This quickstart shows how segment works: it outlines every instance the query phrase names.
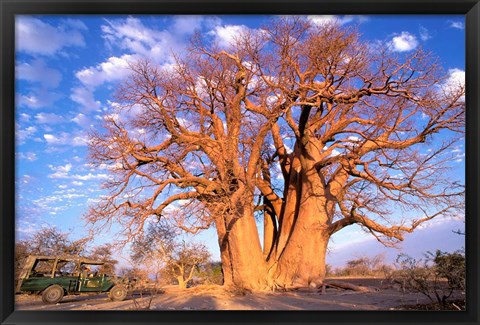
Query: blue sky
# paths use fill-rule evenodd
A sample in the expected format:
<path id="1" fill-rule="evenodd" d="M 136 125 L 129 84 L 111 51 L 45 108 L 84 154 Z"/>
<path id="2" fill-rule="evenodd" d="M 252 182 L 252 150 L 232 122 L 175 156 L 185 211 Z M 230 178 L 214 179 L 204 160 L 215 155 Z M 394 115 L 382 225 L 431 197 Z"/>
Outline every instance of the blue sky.
<path id="1" fill-rule="evenodd" d="M 41 227 L 56 226 L 59 230 L 74 233 L 74 238 L 86 235 L 82 218 L 89 204 L 101 198 L 100 184 L 108 178 L 108 168 L 93 168 L 87 161 L 87 144 L 89 131 L 100 127 L 104 115 L 109 114 L 116 104 L 113 96 L 118 84 L 128 75 L 127 64 L 145 56 L 160 65 L 173 64 L 172 53 L 182 53 L 188 45 L 188 39 L 196 28 L 225 44 L 239 31 L 248 28 L 258 28 L 269 18 L 265 16 L 96 16 L 17 16 L 16 21 L 16 219 L 17 239 L 25 238 Z M 443 67 L 450 75 L 450 82 L 465 82 L 465 36 L 463 16 L 429 16 L 311 16 L 312 21 L 320 24 L 334 19 L 342 25 L 357 24 L 364 40 L 378 43 L 400 53 L 407 53 L 419 47 L 431 50 L 438 56 Z M 334 236 L 328 261 L 336 266 L 344 263 L 348 252 L 360 255 L 373 255 L 385 251 L 389 257 L 403 250 L 414 255 L 429 249 L 455 250 L 462 247 L 464 238 L 450 231 L 464 227 L 462 220 L 443 219 L 433 221 L 405 239 L 398 249 L 386 249 L 356 226 L 341 231 Z M 210 230 L 199 236 L 212 250 L 214 258 L 219 258 L 214 230 Z M 457 177 L 464 179 L 464 147 L 459 145 L 456 163 Z M 113 231 L 96 237 L 99 243 L 112 241 Z"/>

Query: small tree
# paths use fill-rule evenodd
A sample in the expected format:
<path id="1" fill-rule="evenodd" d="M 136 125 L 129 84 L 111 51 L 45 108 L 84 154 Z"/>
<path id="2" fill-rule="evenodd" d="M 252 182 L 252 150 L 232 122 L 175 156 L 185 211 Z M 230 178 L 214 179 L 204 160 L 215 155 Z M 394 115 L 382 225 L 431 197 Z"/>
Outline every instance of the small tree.
<path id="1" fill-rule="evenodd" d="M 157 281 L 161 276 L 171 279 L 175 279 L 178 283 L 179 287 L 186 288 L 188 282 L 192 280 L 196 270 L 201 265 L 206 263 L 210 259 L 210 254 L 207 249 L 203 244 L 191 242 L 186 242 L 185 240 L 179 241 L 176 237 L 175 232 L 164 222 L 150 226 L 145 234 L 132 243 L 132 260 L 139 263 L 144 263 L 155 275 Z"/>
<path id="2" fill-rule="evenodd" d="M 206 281 L 204 282 L 211 284 L 215 284 L 222 285 L 224 280 L 223 277 L 222 265 L 221 262 L 211 262 L 206 265 L 205 270 L 206 276 L 205 274 Z"/>
<path id="3" fill-rule="evenodd" d="M 78 240 L 71 240 L 69 237 L 69 233 L 64 233 L 54 227 L 40 229 L 30 237 L 24 240 L 17 241 L 16 245 L 15 258 L 16 274 L 19 275 L 22 268 L 23 268 L 25 260 L 28 255 L 36 255 L 59 256 L 65 255 L 78 256 L 86 256 L 87 250 L 88 238 L 82 238 Z M 51 267 L 41 263 L 38 267 L 39 270 L 48 269 Z M 64 266 L 60 265 L 59 269 Z"/>
<path id="4" fill-rule="evenodd" d="M 379 254 L 372 257 L 363 256 L 347 261 L 346 266 L 342 269 L 337 272 L 338 275 L 353 276 L 369 276 L 381 273 L 383 273 L 386 268 L 384 264 L 385 257 L 384 254 Z"/>
<path id="5" fill-rule="evenodd" d="M 89 255 L 90 258 L 101 261 L 105 263 L 99 267 L 98 272 L 101 274 L 115 274 L 115 267 L 118 261 L 113 258 L 113 244 L 105 244 L 103 245 L 94 247 L 92 251 Z"/>
<path id="6" fill-rule="evenodd" d="M 69 255 L 78 256 L 85 255 L 86 251 L 86 246 L 89 240 L 85 238 L 74 241 L 70 239 L 68 233 L 63 233 L 55 227 L 42 229 L 33 234 L 31 238 L 27 240 L 30 246 L 30 254 L 55 256 L 56 255 Z"/>
<path id="7" fill-rule="evenodd" d="M 19 276 L 27 258 L 29 254 L 30 256 L 30 246 L 27 240 L 21 240 L 16 242 L 15 247 L 15 272 L 16 276 Z"/>
<path id="8" fill-rule="evenodd" d="M 27 257 L 31 255 L 62 256 L 84 257 L 104 262 L 105 264 L 99 267 L 98 272 L 102 274 L 115 274 L 115 265 L 119 262 L 113 258 L 114 244 L 107 244 L 93 247 L 93 250 L 89 247 L 91 239 L 87 237 L 74 240 L 70 239 L 70 233 L 62 232 L 54 227 L 42 229 L 36 232 L 29 237 L 23 240 L 18 240 L 15 245 L 15 267 L 17 276 L 19 275 Z M 63 262 L 58 265 L 57 269 L 64 271 L 68 273 L 73 272 L 75 267 L 73 264 Z M 41 262 L 38 267 L 39 270 L 51 268 Z"/>
<path id="9" fill-rule="evenodd" d="M 465 256 L 463 252 L 459 251 L 452 253 L 443 252 L 439 250 L 437 250 L 435 255 L 429 253 L 432 257 L 435 264 L 435 272 L 441 277 L 447 279 L 450 288 L 455 289 L 465 290 L 466 278 L 466 271 Z"/>
<path id="10" fill-rule="evenodd" d="M 149 279 L 147 270 L 134 266 L 135 267 L 125 267 L 120 269 L 118 273 L 121 277 L 131 278 L 135 278 L 141 281 L 148 281 Z"/>
<path id="11" fill-rule="evenodd" d="M 189 243 L 182 241 L 176 248 L 166 265 L 166 274 L 169 274 L 177 280 L 178 284 L 181 288 L 186 288 L 186 285 L 193 279 L 200 267 L 208 261 L 210 257 L 208 250 L 202 243 Z"/>

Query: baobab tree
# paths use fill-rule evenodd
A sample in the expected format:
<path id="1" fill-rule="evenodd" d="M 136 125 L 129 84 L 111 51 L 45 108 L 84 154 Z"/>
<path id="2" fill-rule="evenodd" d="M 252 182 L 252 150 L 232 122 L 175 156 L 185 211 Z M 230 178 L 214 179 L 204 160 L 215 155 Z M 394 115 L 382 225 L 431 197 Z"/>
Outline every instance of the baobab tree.
<path id="1" fill-rule="evenodd" d="M 464 85 L 448 83 L 448 73 L 443 72 L 432 54 L 420 50 L 400 55 L 387 46 L 362 41 L 357 30 L 332 24 L 315 25 L 304 17 L 280 17 L 259 30 L 247 30 L 239 33 L 232 44 L 225 48 L 198 34 L 194 37 L 190 54 L 177 58 L 175 66 L 159 67 L 146 60 L 131 65 L 132 76 L 117 91 L 118 111 L 105 118 L 105 130 L 92 135 L 90 146 L 92 162 L 109 166 L 113 179 L 105 184 L 110 194 L 90 210 L 86 219 L 96 224 L 121 223 L 127 241 L 140 234 L 147 220 L 169 219 L 181 229 L 194 233 L 212 226 L 216 228 L 226 285 L 239 285 L 252 290 L 275 286 L 320 285 L 325 275 L 325 255 L 330 236 L 347 226 L 357 224 L 387 246 L 403 239 L 404 234 L 433 218 L 463 212 L 464 186 L 453 178 L 449 168 L 455 144 L 462 139 L 464 128 Z M 263 251 L 254 215 L 259 209 L 264 213 Z"/>

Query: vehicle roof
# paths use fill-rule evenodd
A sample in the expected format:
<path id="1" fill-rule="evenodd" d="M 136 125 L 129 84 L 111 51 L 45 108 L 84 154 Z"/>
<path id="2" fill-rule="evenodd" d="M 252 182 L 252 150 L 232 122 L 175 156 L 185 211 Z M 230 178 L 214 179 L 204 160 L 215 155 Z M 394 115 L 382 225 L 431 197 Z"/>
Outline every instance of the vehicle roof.
<path id="1" fill-rule="evenodd" d="M 40 261 L 46 261 L 59 259 L 57 260 L 60 261 L 67 262 L 72 261 L 81 264 L 102 265 L 105 263 L 101 261 L 99 261 L 93 260 L 81 257 L 69 256 L 66 255 L 62 256 L 54 256 L 34 255 L 30 255 L 29 257 L 30 259 L 34 259 Z"/>

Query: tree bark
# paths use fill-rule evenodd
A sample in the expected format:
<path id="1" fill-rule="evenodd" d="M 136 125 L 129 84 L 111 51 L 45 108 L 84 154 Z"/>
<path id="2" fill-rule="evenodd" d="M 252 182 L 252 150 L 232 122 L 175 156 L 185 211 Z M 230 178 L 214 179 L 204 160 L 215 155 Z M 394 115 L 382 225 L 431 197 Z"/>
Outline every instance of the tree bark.
<path id="1" fill-rule="evenodd" d="M 275 240 L 278 234 L 275 214 L 272 206 L 270 202 L 265 199 L 264 205 L 266 206 L 264 209 L 264 229 L 263 246 L 263 250 L 264 260 L 268 260 L 271 254 L 274 247 Z"/>
<path id="2" fill-rule="evenodd" d="M 180 289 L 186 289 L 186 282 L 184 280 L 183 275 L 181 275 L 177 276 L 177 278 L 178 284 Z"/>
<path id="3" fill-rule="evenodd" d="M 273 275 L 275 283 L 280 286 L 318 286 L 323 282 L 325 275 L 325 260 L 328 243 L 331 233 L 328 226 L 329 222 L 329 216 L 334 212 L 327 210 L 332 206 L 328 201 L 323 182 L 312 161 L 301 161 L 301 167 L 297 167 L 297 179 L 289 179 L 297 184 L 294 189 L 295 196 L 293 201 L 287 201 L 285 211 L 294 210 L 296 216 L 286 225 L 290 230 L 289 237 L 279 240 L 277 250 L 277 261 L 273 268 Z M 285 235 L 285 231 L 279 235 Z M 282 222 L 282 227 L 286 226 Z"/>
<path id="4" fill-rule="evenodd" d="M 327 286 L 336 287 L 340 288 L 345 289 L 362 292 L 374 292 L 376 291 L 372 288 L 367 287 L 363 286 L 360 286 L 345 282 L 337 281 L 329 281 L 325 283 Z"/>
<path id="5" fill-rule="evenodd" d="M 260 290 L 267 287 L 266 278 L 266 266 L 254 217 L 253 208 L 253 204 L 246 203 L 243 207 L 238 207 L 235 212 L 217 218 L 217 227 L 222 263 L 225 286 L 235 286 L 254 291 Z"/>
<path id="6" fill-rule="evenodd" d="M 297 214 L 298 213 L 297 208 L 298 197 L 301 189 L 301 180 L 299 172 L 298 174 L 300 163 L 297 157 L 293 157 L 291 166 L 285 186 L 284 196 L 285 198 L 285 204 L 282 213 L 278 219 L 279 225 L 278 236 L 272 256 L 272 261 L 277 261 L 290 237 L 292 232 Z"/>
<path id="7" fill-rule="evenodd" d="M 330 234 L 325 228 L 325 224 L 319 220 L 318 210 L 315 210 L 317 203 L 313 199 L 308 202 L 303 203 L 291 235 L 285 247 L 276 264 L 274 276 L 276 284 L 282 286 L 308 286 L 313 285 L 318 286 L 323 282 L 325 275 L 325 258 Z"/>

